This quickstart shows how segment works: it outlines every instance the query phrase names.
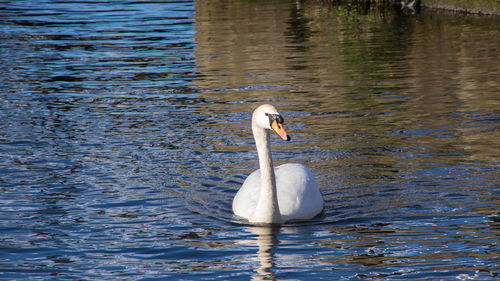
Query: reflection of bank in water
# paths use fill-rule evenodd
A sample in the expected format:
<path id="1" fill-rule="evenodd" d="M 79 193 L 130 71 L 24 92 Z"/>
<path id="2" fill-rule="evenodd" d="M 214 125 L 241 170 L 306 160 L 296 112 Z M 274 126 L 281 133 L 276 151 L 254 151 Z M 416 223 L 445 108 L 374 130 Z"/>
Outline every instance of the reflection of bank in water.
<path id="1" fill-rule="evenodd" d="M 284 112 L 290 112 L 291 120 L 297 115 L 307 115 L 294 130 L 299 140 L 303 134 L 318 139 L 317 146 L 326 151 L 362 146 L 364 140 L 356 137 L 351 140 L 333 141 L 332 134 L 338 133 L 377 136 L 374 145 L 384 147 L 396 144 L 405 147 L 422 147 L 430 153 L 441 153 L 452 147 L 456 150 L 468 152 L 466 156 L 475 161 L 495 161 L 497 148 L 488 144 L 499 135 L 489 123 L 496 116 L 483 116 L 480 121 L 464 128 L 459 122 L 468 122 L 469 115 L 459 116 L 465 112 L 494 112 L 498 105 L 496 89 L 500 88 L 500 65 L 496 59 L 499 33 L 490 27 L 498 25 L 496 18 L 469 17 L 465 19 L 452 15 L 427 10 L 418 16 L 402 16 L 398 13 L 381 13 L 374 10 L 366 14 L 305 1 L 299 6 L 286 3 L 251 1 L 236 2 L 214 1 L 196 3 L 196 71 L 201 75 L 192 82 L 200 91 L 201 98 L 218 102 L 205 109 L 212 114 L 227 114 L 227 106 L 231 107 L 233 112 L 245 112 L 240 123 L 228 123 L 238 139 L 248 138 L 246 117 L 257 104 L 272 101 Z M 444 129 L 450 138 L 439 138 L 433 134 L 421 135 L 417 144 L 412 135 L 390 134 L 386 132 L 439 132 Z"/>
<path id="2" fill-rule="evenodd" d="M 193 81 L 197 88 L 215 90 L 216 97 L 223 97 L 232 100 L 237 99 L 240 91 L 263 92 L 270 93 L 266 89 L 275 90 L 275 85 L 280 85 L 283 81 L 283 75 L 287 74 L 288 62 L 287 40 L 285 32 L 289 29 L 294 29 L 288 22 L 290 18 L 290 5 L 281 5 L 273 7 L 276 3 L 261 1 L 198 1 L 196 5 L 196 32 L 195 36 L 197 47 L 195 52 L 197 70 L 201 75 L 200 79 Z"/>

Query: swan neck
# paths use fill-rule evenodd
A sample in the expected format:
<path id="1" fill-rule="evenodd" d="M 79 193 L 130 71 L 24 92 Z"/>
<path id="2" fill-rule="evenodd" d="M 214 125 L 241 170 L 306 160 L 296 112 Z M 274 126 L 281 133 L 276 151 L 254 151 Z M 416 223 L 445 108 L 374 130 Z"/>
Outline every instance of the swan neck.
<path id="1" fill-rule="evenodd" d="M 269 132 L 253 123 L 252 126 L 254 137 L 258 154 L 260 171 L 260 195 L 256 210 L 252 218 L 252 223 L 266 223 L 264 224 L 282 223 L 282 219 L 279 208 L 277 197 L 276 181 L 274 171 L 270 145 L 270 137 Z"/>

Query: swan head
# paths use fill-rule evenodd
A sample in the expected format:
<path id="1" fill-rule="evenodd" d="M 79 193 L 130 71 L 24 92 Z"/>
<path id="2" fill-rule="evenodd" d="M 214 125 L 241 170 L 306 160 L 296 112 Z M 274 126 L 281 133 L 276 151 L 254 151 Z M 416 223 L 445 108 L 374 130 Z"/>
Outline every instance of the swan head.
<path id="1" fill-rule="evenodd" d="M 259 127 L 264 129 L 271 130 L 275 131 L 283 140 L 289 141 L 291 138 L 286 132 L 283 125 L 284 121 L 283 117 L 281 115 L 273 105 L 265 104 L 260 106 L 254 111 L 253 116 L 253 123 Z"/>

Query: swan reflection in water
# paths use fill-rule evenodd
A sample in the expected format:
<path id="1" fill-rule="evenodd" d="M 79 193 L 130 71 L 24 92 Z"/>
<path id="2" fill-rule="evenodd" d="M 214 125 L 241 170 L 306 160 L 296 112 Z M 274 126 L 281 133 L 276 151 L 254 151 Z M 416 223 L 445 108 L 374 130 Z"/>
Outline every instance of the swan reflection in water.
<path id="1" fill-rule="evenodd" d="M 256 240 L 258 248 L 257 254 L 257 258 L 260 266 L 254 270 L 256 274 L 252 275 L 252 280 L 275 280 L 276 277 L 272 270 L 275 266 L 275 258 L 274 254 L 273 249 L 275 245 L 279 244 L 279 240 L 277 239 L 277 235 L 280 231 L 279 226 L 254 226 L 250 228 L 251 232 L 256 235 Z"/>

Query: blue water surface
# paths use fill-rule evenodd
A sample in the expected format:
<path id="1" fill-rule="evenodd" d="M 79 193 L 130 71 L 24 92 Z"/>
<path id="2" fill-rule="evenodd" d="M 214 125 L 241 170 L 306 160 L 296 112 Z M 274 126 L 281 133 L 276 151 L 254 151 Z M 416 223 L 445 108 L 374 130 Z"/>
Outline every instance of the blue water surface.
<path id="1" fill-rule="evenodd" d="M 426 10 L 419 13 L 384 7 L 337 6 L 311 1 L 0 1 L 0 279 L 5 280 L 214 280 L 342 280 L 346 279 L 391 280 L 496 280 L 500 272 L 500 171 L 500 100 L 499 19 Z M 291 223 L 280 227 L 254 227 L 232 215 L 231 201 L 247 175 L 259 167 L 250 126 L 251 111 L 262 103 L 274 103 L 284 116 L 292 141 L 284 143 L 277 137 L 271 138 L 275 164 L 293 162 L 305 164 L 313 171 L 326 203 L 323 213 L 312 221 Z"/>

